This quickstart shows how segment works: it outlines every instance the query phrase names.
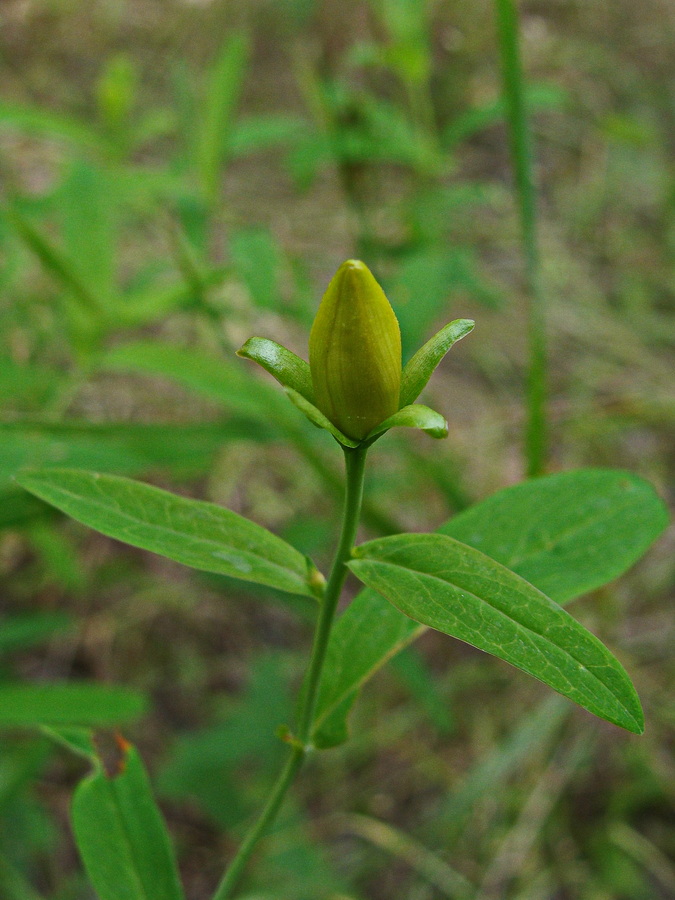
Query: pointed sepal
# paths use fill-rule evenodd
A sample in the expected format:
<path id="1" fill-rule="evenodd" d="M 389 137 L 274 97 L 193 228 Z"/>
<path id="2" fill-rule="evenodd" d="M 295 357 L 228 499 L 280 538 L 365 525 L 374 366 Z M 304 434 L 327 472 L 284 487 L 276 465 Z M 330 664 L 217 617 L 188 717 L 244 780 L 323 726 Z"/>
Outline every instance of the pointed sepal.
<path id="1" fill-rule="evenodd" d="M 379 424 L 367 435 L 366 440 L 373 440 L 391 428 L 396 427 L 410 427 L 422 430 L 430 436 L 439 440 L 448 436 L 448 424 L 442 415 L 428 407 L 421 404 L 411 404 L 402 408 Z"/>
<path id="2" fill-rule="evenodd" d="M 314 394 L 309 364 L 294 353 L 278 343 L 270 339 L 258 337 L 251 337 L 237 352 L 238 356 L 252 360 L 257 363 L 267 371 L 285 388 L 289 388 L 298 393 L 310 403 L 314 404 Z"/>
<path id="3" fill-rule="evenodd" d="M 418 350 L 405 366 L 402 374 L 400 394 L 400 405 L 404 408 L 415 401 L 425 387 L 434 371 L 453 344 L 465 337 L 474 327 L 474 321 L 467 319 L 460 319 L 452 321 L 444 327 Z"/>

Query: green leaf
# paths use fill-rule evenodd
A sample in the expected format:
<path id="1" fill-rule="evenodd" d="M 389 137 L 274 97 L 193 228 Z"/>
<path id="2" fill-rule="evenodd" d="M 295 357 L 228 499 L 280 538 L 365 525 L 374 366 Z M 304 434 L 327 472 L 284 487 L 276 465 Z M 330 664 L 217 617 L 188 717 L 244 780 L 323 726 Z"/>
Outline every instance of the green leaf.
<path id="1" fill-rule="evenodd" d="M 234 33 L 227 38 L 209 74 L 207 89 L 199 119 L 200 131 L 198 136 L 199 172 L 205 197 L 214 202 L 217 195 L 219 171 L 224 161 L 235 108 L 238 101 L 248 59 L 249 43 L 245 33 Z"/>
<path id="2" fill-rule="evenodd" d="M 22 468 L 41 468 L 53 465 L 64 468 L 84 468 L 131 475 L 159 469 L 182 475 L 200 473 L 208 468 L 219 450 L 227 441 L 243 438 L 259 440 L 269 438 L 271 432 L 259 423 L 241 419 L 203 425 L 145 425 L 133 423 L 94 423 L 73 421 L 65 423 L 43 422 L 22 422 L 0 423 L 0 487 Z"/>
<path id="3" fill-rule="evenodd" d="M 305 120 L 281 114 L 263 114 L 242 118 L 234 125 L 231 132 L 230 147 L 230 152 L 233 157 L 241 157 L 251 153 L 263 151 L 275 146 L 294 144 L 297 140 L 307 129 L 307 124 Z"/>
<path id="4" fill-rule="evenodd" d="M 448 424 L 442 415 L 426 406 L 419 404 L 411 404 L 402 408 L 379 424 L 366 436 L 365 440 L 370 440 L 375 437 L 394 427 L 410 427 L 422 430 L 433 438 L 441 439 L 447 437 L 448 431 Z"/>
<path id="5" fill-rule="evenodd" d="M 279 307 L 278 275 L 282 260 L 280 248 L 268 230 L 260 227 L 251 227 L 234 231 L 230 238 L 230 252 L 235 272 L 243 281 L 254 304 L 259 307 L 274 310 Z"/>
<path id="6" fill-rule="evenodd" d="M 132 475 L 138 475 L 152 471 L 170 472 L 173 477 L 183 477 L 202 473 L 210 467 L 215 456 L 227 441 L 242 439 L 262 441 L 271 439 L 272 431 L 267 425 L 249 417 L 202 425 L 147 425 L 132 423 L 96 423 L 72 421 L 65 423 L 43 422 L 22 422 L 0 423 L 0 528 L 14 527 L 52 512 L 49 507 L 12 485 L 10 479 L 22 468 L 41 468 L 51 466 L 86 469 Z"/>
<path id="7" fill-rule="evenodd" d="M 266 338 L 252 337 L 237 352 L 238 356 L 255 361 L 273 376 L 282 386 L 290 388 L 306 399 L 309 403 L 314 404 L 314 395 L 309 364 L 291 351 L 274 341 Z"/>
<path id="8" fill-rule="evenodd" d="M 446 325 L 417 351 L 405 366 L 402 375 L 400 398 L 401 406 L 406 406 L 414 402 L 425 387 L 434 371 L 453 344 L 465 337 L 473 328 L 475 323 L 471 320 L 465 319 L 458 319 Z"/>
<path id="9" fill-rule="evenodd" d="M 306 399 L 303 395 L 289 387 L 285 387 L 285 392 L 294 405 L 306 416 L 309 421 L 316 426 L 327 431 L 342 445 L 352 448 L 356 447 L 360 442 L 352 439 L 346 436 L 315 406 Z"/>
<path id="10" fill-rule="evenodd" d="M 97 733 L 90 728 L 70 725 L 62 726 L 54 726 L 42 725 L 40 729 L 42 733 L 52 741 L 70 752 L 86 759 L 91 762 L 96 760 L 97 754 L 95 743 Z"/>
<path id="11" fill-rule="evenodd" d="M 637 561 L 668 525 L 669 517 L 665 506 L 649 483 L 631 473 L 613 469 L 583 469 L 528 481 L 502 490 L 463 512 L 441 527 L 438 531 L 476 548 L 514 571 L 560 604 L 595 589 L 618 577 Z"/>
<path id="12" fill-rule="evenodd" d="M 102 766 L 78 786 L 72 805 L 73 830 L 86 871 L 101 900 L 181 900 L 184 896 L 165 824 L 154 799 L 147 774 L 137 751 L 119 737 L 115 760 L 106 762 L 108 772 Z"/>
<path id="13" fill-rule="evenodd" d="M 427 629 L 403 615 L 376 592 L 366 589 L 359 593 L 336 622 L 331 633 L 317 703 L 312 739 L 318 747 L 331 747 L 345 740 L 347 735 L 347 724 L 340 724 L 340 717 L 346 718 L 357 692 L 387 661 Z"/>
<path id="14" fill-rule="evenodd" d="M 624 669 L 603 644 L 553 601 L 519 576 L 479 551 L 442 534 L 403 534 L 368 542 L 354 550 L 355 559 L 347 565 L 365 584 L 380 593 L 402 612 L 414 620 L 457 638 L 510 663 L 535 677 L 599 717 L 639 734 L 644 730 L 644 720 L 638 697 Z"/>
<path id="15" fill-rule="evenodd" d="M 3 856 L 0 856 L 0 895 L 6 900 L 45 900 L 44 896 L 37 893 L 19 870 Z"/>
<path id="16" fill-rule="evenodd" d="M 313 596 L 306 558 L 291 546 L 261 526 L 233 512 L 207 502 L 183 498 L 163 490 L 125 478 L 67 469 L 49 469 L 22 473 L 16 479 L 22 487 L 79 521 L 109 536 L 200 570 L 227 575 L 294 593 Z"/>
<path id="17" fill-rule="evenodd" d="M 255 415 L 265 420 L 276 419 L 287 419 L 290 413 L 287 403 L 277 390 L 272 386 L 252 377 L 243 364 L 233 365 L 229 360 L 196 350 L 182 348 L 158 342 L 140 341 L 120 346 L 108 352 L 102 361 L 103 368 L 139 372 L 166 377 L 237 412 Z"/>
<path id="18" fill-rule="evenodd" d="M 55 246 L 19 212 L 15 205 L 9 211 L 9 217 L 18 234 L 26 245 L 34 254 L 43 266 L 66 291 L 77 301 L 81 313 L 88 319 L 98 319 L 102 313 L 102 307 L 100 299 L 83 280 L 76 266 L 64 253 Z"/>
<path id="19" fill-rule="evenodd" d="M 55 612 L 35 612 L 5 617 L 0 624 L 0 654 L 8 653 L 36 645 L 49 638 L 56 632 L 65 630 L 72 626 L 74 620 L 64 612 L 53 611 Z"/>
<path id="20" fill-rule="evenodd" d="M 31 106 L 2 102 L 0 106 L 0 129 L 12 128 L 41 135 L 49 139 L 58 139 L 72 144 L 81 149 L 99 154 L 106 155 L 110 152 L 110 145 L 85 124 L 61 114 Z"/>
<path id="21" fill-rule="evenodd" d="M 37 519 L 54 514 L 49 506 L 36 498 L 29 495 L 24 491 L 19 489 L 0 492 L 0 529 L 21 527 L 25 524 Z"/>
<path id="22" fill-rule="evenodd" d="M 646 550 L 666 527 L 669 515 L 651 485 L 632 474 L 616 470 L 586 469 L 543 477 L 502 490 L 446 523 L 440 530 L 476 548 L 517 572 L 557 602 L 561 604 L 596 588 L 626 571 Z M 319 745 L 323 724 L 349 695 L 362 686 L 386 661 L 418 637 L 426 628 L 404 616 L 375 592 L 367 589 L 360 592 L 336 622 L 329 641 L 325 673 L 320 686 L 314 739 Z"/>
<path id="23" fill-rule="evenodd" d="M 77 277 L 88 290 L 109 304 L 116 294 L 115 273 L 116 240 L 114 216 L 114 206 L 117 196 L 117 184 L 98 168 L 77 160 L 60 192 L 60 209 L 63 219 L 65 254 L 68 259 L 77 261 Z"/>
<path id="24" fill-rule="evenodd" d="M 0 728 L 37 725 L 105 727 L 131 721 L 142 715 L 146 708 L 146 698 L 142 694 L 126 688 L 88 683 L 69 683 L 63 684 L 28 685 L 0 685 Z"/>

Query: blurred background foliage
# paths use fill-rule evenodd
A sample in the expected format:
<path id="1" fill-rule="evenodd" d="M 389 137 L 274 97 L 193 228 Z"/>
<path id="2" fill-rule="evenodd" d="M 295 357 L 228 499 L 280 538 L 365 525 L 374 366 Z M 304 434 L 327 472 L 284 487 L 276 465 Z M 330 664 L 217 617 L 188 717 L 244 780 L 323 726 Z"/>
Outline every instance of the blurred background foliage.
<path id="1" fill-rule="evenodd" d="M 405 355 L 452 317 L 473 316 L 477 331 L 448 357 L 428 393 L 452 423 L 448 442 L 392 434 L 373 451 L 363 536 L 433 528 L 454 512 L 523 477 L 524 288 L 492 3 L 445 0 L 4 0 L 0 8 L 0 566 L 3 578 L 0 677 L 10 683 L 85 678 L 129 686 L 147 697 L 150 711 L 128 730 L 148 762 L 175 841 L 189 899 L 207 898 L 276 769 L 282 748 L 274 729 L 289 718 L 307 647 L 312 602 L 193 572 L 101 537 L 57 516 L 12 484 L 21 466 L 66 465 L 122 473 L 227 505 L 272 528 L 323 564 L 330 551 L 340 487 L 339 453 L 233 351 L 252 333 L 273 337 L 305 357 L 307 333 L 322 291 L 341 260 L 361 256 L 384 284 L 401 322 Z M 303 900 L 479 898 L 483 900 L 637 900 L 675 897 L 675 621 L 672 614 L 673 534 L 626 577 L 574 606 L 573 612 L 616 651 L 634 677 L 646 709 L 648 733 L 637 739 L 596 721 L 493 659 L 429 632 L 368 685 L 353 717 L 351 742 L 316 758 L 302 778 L 241 897 Z M 527 0 L 521 7 L 521 32 L 535 142 L 540 234 L 550 347 L 550 471 L 589 465 L 623 467 L 644 476 L 673 501 L 675 227 L 675 7 L 665 1 Z M 0 744 L 0 897 L 15 900 L 90 898 L 67 825 L 69 795 L 86 766 L 46 737 L 9 729 Z"/>

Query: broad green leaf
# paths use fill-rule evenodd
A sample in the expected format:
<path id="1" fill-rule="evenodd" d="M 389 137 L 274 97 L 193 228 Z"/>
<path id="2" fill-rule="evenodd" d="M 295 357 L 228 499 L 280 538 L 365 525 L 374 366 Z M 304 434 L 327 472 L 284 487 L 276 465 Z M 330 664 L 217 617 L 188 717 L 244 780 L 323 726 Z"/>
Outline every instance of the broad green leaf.
<path id="1" fill-rule="evenodd" d="M 668 512 L 650 484 L 629 472 L 607 469 L 585 469 L 535 479 L 504 489 L 463 512 L 438 530 L 476 548 L 519 574 L 557 602 L 562 603 L 603 585 L 620 575 L 635 563 L 668 525 Z"/>
<path id="2" fill-rule="evenodd" d="M 425 387 L 434 371 L 453 344 L 465 337 L 473 328 L 475 323 L 471 320 L 465 319 L 458 319 L 446 325 L 417 351 L 404 368 L 402 375 L 400 395 L 400 404 L 404 407 L 414 402 Z"/>
<path id="3" fill-rule="evenodd" d="M 234 365 L 226 359 L 198 351 L 184 349 L 155 342 L 139 342 L 116 348 L 103 359 L 103 367 L 160 375 L 213 400 L 232 411 L 259 419 L 259 432 L 267 436 L 271 430 L 276 438 L 282 436 L 293 443 L 308 465 L 315 469 L 330 489 L 341 496 L 343 491 L 343 481 L 330 466 L 325 465 L 313 429 L 308 429 L 284 396 L 276 387 L 252 376 L 247 365 L 238 361 Z M 379 517 L 365 502 L 363 514 L 373 522 Z M 343 442 L 350 446 L 349 439 L 343 436 Z"/>
<path id="4" fill-rule="evenodd" d="M 273 340 L 257 337 L 251 337 L 237 352 L 238 356 L 255 361 L 273 376 L 281 385 L 292 389 L 301 395 L 310 403 L 315 404 L 311 374 L 309 364 L 294 353 Z"/>
<path id="5" fill-rule="evenodd" d="M 346 717 L 355 699 L 357 690 L 393 656 L 423 633 L 426 628 L 403 615 L 376 592 L 366 589 L 358 594 L 337 621 L 332 629 L 318 697 L 312 741 L 319 747 L 329 747 L 346 740 L 347 730 L 346 723 L 340 724 L 340 716 Z"/>
<path id="6" fill-rule="evenodd" d="M 19 685 L 0 685 L 0 728 L 41 725 L 103 727 L 124 723 L 135 719 L 142 715 L 146 707 L 146 698 L 142 694 L 127 688 L 87 683 L 67 683 L 63 684 Z"/>
<path id="7" fill-rule="evenodd" d="M 644 720 L 638 697 L 624 669 L 603 644 L 559 606 L 524 579 L 479 551 L 443 534 L 403 534 L 368 542 L 356 548 L 349 568 L 368 586 L 380 593 L 402 612 L 414 620 L 457 638 L 510 663 L 537 678 L 597 716 L 639 734 L 644 730 Z"/>
<path id="8" fill-rule="evenodd" d="M 188 499 L 151 486 L 125 478 L 67 469 L 47 469 L 40 471 L 21 473 L 16 479 L 22 487 L 79 521 L 109 536 L 200 570 L 227 575 L 299 594 L 314 595 L 309 583 L 311 577 L 305 557 L 287 543 L 261 526 L 235 513 L 208 502 Z"/>
<path id="9" fill-rule="evenodd" d="M 360 442 L 349 438 L 334 425 L 314 404 L 309 402 L 303 395 L 289 387 L 285 387 L 285 392 L 294 405 L 305 415 L 310 422 L 317 427 L 327 431 L 342 445 L 352 448 L 356 447 Z"/>
<path id="10" fill-rule="evenodd" d="M 649 483 L 629 473 L 615 470 L 587 469 L 543 477 L 502 490 L 447 522 L 439 530 L 487 554 L 518 573 L 558 603 L 564 603 L 598 587 L 622 574 L 641 556 L 667 525 L 668 517 L 665 507 Z M 323 722 L 397 652 L 417 638 L 426 628 L 403 615 L 377 593 L 368 589 L 361 591 L 336 622 L 329 641 L 327 661 L 318 699 L 315 738 L 319 744 Z"/>
<path id="11" fill-rule="evenodd" d="M 441 439 L 447 437 L 448 431 L 448 424 L 442 415 L 422 404 L 411 404 L 402 408 L 379 424 L 367 435 L 365 440 L 369 440 L 382 434 L 393 427 L 410 427 L 422 430 L 433 438 Z"/>
<path id="12" fill-rule="evenodd" d="M 181 900 L 184 896 L 165 824 L 154 798 L 148 776 L 137 750 L 117 736 L 117 746 L 113 748 L 114 758 L 102 762 L 95 772 L 79 784 L 73 799 L 72 816 L 74 835 L 88 876 L 101 900 Z"/>

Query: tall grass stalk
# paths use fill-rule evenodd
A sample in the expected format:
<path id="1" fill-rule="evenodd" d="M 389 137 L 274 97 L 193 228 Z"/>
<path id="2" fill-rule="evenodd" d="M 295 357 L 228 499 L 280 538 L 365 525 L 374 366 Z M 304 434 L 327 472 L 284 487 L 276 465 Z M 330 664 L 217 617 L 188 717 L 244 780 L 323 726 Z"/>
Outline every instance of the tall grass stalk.
<path id="1" fill-rule="evenodd" d="M 521 58 L 516 0 L 495 0 L 498 36 L 501 60 L 502 88 L 506 106 L 511 157 L 514 173 L 524 261 L 528 318 L 528 366 L 526 390 L 527 416 L 525 439 L 525 452 L 528 477 L 532 477 L 542 474 L 546 460 L 548 439 L 547 404 L 547 358 L 545 324 L 545 303 L 541 281 L 541 267 L 537 231 L 537 211 L 533 171 L 532 140 L 528 120 L 525 97 L 525 83 Z"/>

